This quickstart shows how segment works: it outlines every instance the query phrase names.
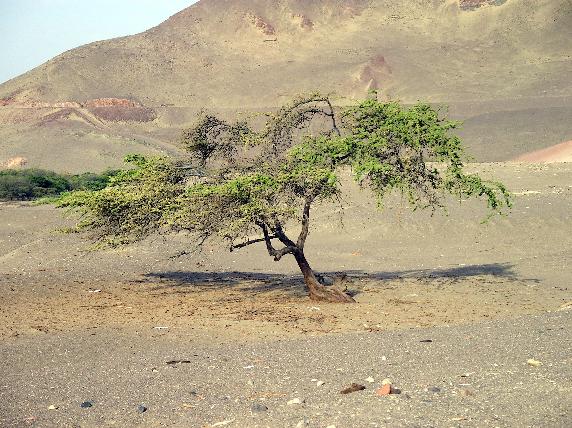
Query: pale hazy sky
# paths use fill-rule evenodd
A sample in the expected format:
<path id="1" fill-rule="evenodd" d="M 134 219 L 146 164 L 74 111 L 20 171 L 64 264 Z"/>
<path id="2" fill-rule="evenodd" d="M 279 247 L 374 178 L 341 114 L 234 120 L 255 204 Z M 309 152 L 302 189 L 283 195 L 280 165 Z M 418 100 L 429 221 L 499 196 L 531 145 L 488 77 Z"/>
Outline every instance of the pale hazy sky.
<path id="1" fill-rule="evenodd" d="M 0 0 L 0 84 L 33 68 L 65 51 L 90 42 L 139 33 L 160 23 L 175 13 L 196 2 L 196 0 Z"/>

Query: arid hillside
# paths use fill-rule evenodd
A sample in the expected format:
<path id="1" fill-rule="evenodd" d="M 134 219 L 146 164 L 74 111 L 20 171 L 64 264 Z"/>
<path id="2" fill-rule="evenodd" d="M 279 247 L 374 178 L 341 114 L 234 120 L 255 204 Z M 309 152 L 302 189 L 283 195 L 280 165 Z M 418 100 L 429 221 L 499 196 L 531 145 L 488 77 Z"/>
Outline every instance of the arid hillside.
<path id="1" fill-rule="evenodd" d="M 387 0 L 201 0 L 158 26 L 138 35 L 89 44 L 62 54 L 35 69 L 0 86 L 0 163 L 16 157 L 25 157 L 31 165 L 73 171 L 102 168 L 117 164 L 124 153 L 139 151 L 150 153 L 177 152 L 174 142 L 181 128 L 188 126 L 203 107 L 231 114 L 272 108 L 302 92 L 318 90 L 336 94 L 341 105 L 363 97 L 372 89 L 379 89 L 381 97 L 389 97 L 412 103 L 419 99 L 448 104 L 452 115 L 466 121 L 463 134 L 478 160 L 504 160 L 571 139 L 568 117 L 572 117 L 572 44 L 572 5 L 569 0 L 412 0 L 396 2 Z"/>

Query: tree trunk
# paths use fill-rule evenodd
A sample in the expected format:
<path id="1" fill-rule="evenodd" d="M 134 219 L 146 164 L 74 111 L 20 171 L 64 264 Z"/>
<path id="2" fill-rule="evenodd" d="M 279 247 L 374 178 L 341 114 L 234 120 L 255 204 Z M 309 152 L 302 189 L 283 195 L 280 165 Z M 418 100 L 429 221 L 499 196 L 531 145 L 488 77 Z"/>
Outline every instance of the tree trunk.
<path id="1" fill-rule="evenodd" d="M 333 287 L 326 287 L 319 282 L 304 255 L 303 251 L 299 250 L 293 254 L 304 277 L 304 280 L 309 290 L 309 296 L 311 300 L 338 303 L 355 303 L 355 300 L 350 296 L 340 290 Z"/>

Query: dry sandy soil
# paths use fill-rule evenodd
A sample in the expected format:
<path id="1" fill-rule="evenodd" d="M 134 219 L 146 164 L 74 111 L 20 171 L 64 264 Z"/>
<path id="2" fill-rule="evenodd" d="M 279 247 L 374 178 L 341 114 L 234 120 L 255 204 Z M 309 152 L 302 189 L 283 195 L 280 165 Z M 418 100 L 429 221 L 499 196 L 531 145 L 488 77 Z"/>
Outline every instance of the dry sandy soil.
<path id="1" fill-rule="evenodd" d="M 55 229 L 71 224 L 55 208 L 24 203 L 0 203 L 0 407 L 0 426 L 13 427 L 253 427 L 513 427 L 532 426 L 567 427 L 572 403 L 570 350 L 572 253 L 572 163 L 538 165 L 510 163 L 470 165 L 485 175 L 502 179 L 516 195 L 512 213 L 481 226 L 485 210 L 473 201 L 459 205 L 452 201 L 449 215 L 408 212 L 396 198 L 383 213 L 376 213 L 371 199 L 348 182 L 344 186 L 347 204 L 341 223 L 339 209 L 333 205 L 316 208 L 306 252 L 315 269 L 325 272 L 349 272 L 357 305 L 315 304 L 306 297 L 300 275 L 291 259 L 274 264 L 259 246 L 231 253 L 214 243 L 195 253 L 190 236 L 159 237 L 120 250 L 87 251 L 89 244 L 79 236 L 59 233 Z M 403 394 L 380 398 L 374 394 L 384 376 L 392 378 Z M 339 392 L 354 381 L 365 385 L 366 390 L 345 396 Z M 525 363 L 531 358 L 543 364 L 537 367 Z M 85 400 L 93 404 L 90 409 L 79 406 Z M 301 404 L 287 404 L 297 398 Z"/>
<path id="2" fill-rule="evenodd" d="M 307 253 L 316 271 L 350 273 L 350 290 L 356 293 L 357 305 L 317 304 L 307 300 L 300 275 L 291 259 L 274 264 L 262 248 L 255 247 L 231 253 L 212 242 L 203 251 L 195 251 L 189 236 L 157 238 L 120 250 L 88 251 L 89 244 L 78 236 L 58 233 L 55 229 L 71 223 L 49 206 L 9 203 L 0 204 L 0 269 L 2 292 L 0 334 L 3 339 L 32 336 L 40 338 L 60 332 L 87 331 L 104 327 L 155 335 L 183 334 L 195 341 L 248 341 L 354 331 L 374 331 L 462 323 L 554 311 L 572 301 L 570 286 L 572 250 L 572 164 L 535 165 L 511 163 L 507 164 L 479 164 L 472 167 L 506 182 L 515 195 L 515 205 L 509 217 L 494 218 L 489 224 L 479 224 L 486 211 L 477 203 L 452 204 L 449 215 L 409 212 L 397 198 L 384 213 L 377 213 L 367 194 L 346 184 L 348 205 L 341 216 L 338 207 L 327 206 L 313 210 L 314 220 Z"/>

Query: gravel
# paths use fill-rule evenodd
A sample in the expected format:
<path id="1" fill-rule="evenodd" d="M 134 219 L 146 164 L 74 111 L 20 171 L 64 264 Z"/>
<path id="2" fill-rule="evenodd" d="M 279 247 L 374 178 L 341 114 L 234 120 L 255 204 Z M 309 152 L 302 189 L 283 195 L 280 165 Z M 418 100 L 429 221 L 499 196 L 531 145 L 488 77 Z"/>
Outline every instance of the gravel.
<path id="1" fill-rule="evenodd" d="M 308 427 L 462 427 L 522 427 L 529 426 L 566 427 L 572 417 L 572 394 L 571 343 L 572 311 L 561 312 L 459 326 L 309 337 L 301 339 L 243 344 L 214 343 L 210 346 L 198 345 L 184 338 L 165 335 L 153 337 L 143 332 L 127 333 L 104 329 L 50 334 L 4 340 L 0 344 L 0 427 L 30 426 L 49 427 L 159 426 L 296 427 L 302 420 Z M 338 392 L 355 381 L 369 377 L 380 379 L 389 377 L 403 393 L 377 397 L 378 381 L 367 385 L 365 390 L 343 395 Z M 78 397 L 93 397 L 94 406 L 88 409 L 80 408 Z M 145 415 L 132 411 L 141 403 L 146 403 Z M 526 363 L 532 358 L 543 363 L 535 368 Z M 312 379 L 322 379 L 325 383 L 318 389 Z M 289 400 L 301 399 L 298 405 L 288 405 Z M 57 410 L 47 410 L 52 403 L 57 403 Z M 429 336 L 432 343 L 420 343 Z"/>

